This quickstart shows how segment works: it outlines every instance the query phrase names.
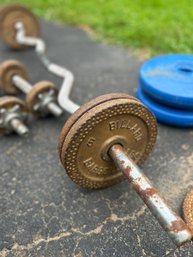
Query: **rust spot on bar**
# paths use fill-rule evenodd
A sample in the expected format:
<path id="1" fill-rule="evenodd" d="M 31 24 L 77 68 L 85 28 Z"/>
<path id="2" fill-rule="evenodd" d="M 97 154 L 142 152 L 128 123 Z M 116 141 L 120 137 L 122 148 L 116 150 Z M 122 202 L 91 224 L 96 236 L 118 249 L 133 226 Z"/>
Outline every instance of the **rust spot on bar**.
<path id="1" fill-rule="evenodd" d="M 153 188 L 146 188 L 148 189 L 144 190 L 144 194 L 145 194 L 149 197 L 150 197 L 157 193 L 157 190 L 156 189 L 152 187 Z"/>
<path id="2" fill-rule="evenodd" d="M 181 242 L 177 244 L 176 243 L 177 248 L 179 248 L 183 246 L 189 242 L 191 239 L 192 241 L 191 237 L 190 239 L 187 239 L 187 241 L 181 243 Z M 192 236 L 193 236 L 193 235 L 192 234 Z"/>
<path id="3" fill-rule="evenodd" d="M 147 202 L 149 199 L 150 198 L 154 195 L 158 193 L 158 192 L 155 188 L 151 187 L 153 188 L 148 188 L 144 190 L 142 190 L 140 186 L 137 184 L 133 183 L 133 185 L 132 185 L 134 190 L 139 194 L 145 203 L 147 203 Z"/>
<path id="4" fill-rule="evenodd" d="M 141 195 L 141 191 L 142 191 L 139 185 L 134 183 L 133 182 L 132 187 L 139 195 Z"/>
<path id="5" fill-rule="evenodd" d="M 146 190 L 142 190 L 141 195 L 141 196 L 145 203 L 147 203 L 150 198 L 154 195 L 157 194 L 157 190 L 154 188 L 147 188 Z"/>
<path id="6" fill-rule="evenodd" d="M 124 172 L 126 175 L 130 175 L 130 173 L 132 170 L 130 166 L 127 166 L 124 171 Z"/>
<path id="7" fill-rule="evenodd" d="M 177 232 L 185 230 L 189 229 L 188 228 L 184 221 L 180 218 L 177 218 L 176 220 L 172 222 L 172 224 L 169 228 L 168 227 L 169 231 L 173 232 Z"/>
<path id="8" fill-rule="evenodd" d="M 127 166 L 124 170 L 123 175 L 124 173 L 124 175 L 128 180 L 130 183 L 132 181 L 132 177 L 131 179 L 130 174 L 132 170 L 130 166 Z"/>

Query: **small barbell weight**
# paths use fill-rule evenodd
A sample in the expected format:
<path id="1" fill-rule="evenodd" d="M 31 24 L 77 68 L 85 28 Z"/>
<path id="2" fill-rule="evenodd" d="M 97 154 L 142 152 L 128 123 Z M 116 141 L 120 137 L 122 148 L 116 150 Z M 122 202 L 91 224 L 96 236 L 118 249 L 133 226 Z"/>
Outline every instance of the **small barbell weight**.
<path id="1" fill-rule="evenodd" d="M 147 177 L 146 177 L 135 164 L 141 163 L 146 159 L 155 144 L 157 132 L 157 124 L 155 119 L 151 112 L 140 102 L 136 98 L 123 94 L 109 94 L 95 98 L 78 109 L 69 119 L 64 126 L 61 132 L 58 146 L 60 159 L 67 173 L 74 182 L 83 187 L 88 188 L 105 188 L 121 181 L 125 175 L 132 187 L 139 195 L 176 245 L 180 245 L 191 239 L 192 235 L 190 230 L 182 219 L 178 216 L 174 210 L 151 184 Z"/>
<path id="2" fill-rule="evenodd" d="M 25 123 L 27 119 L 28 115 L 27 114 L 27 109 L 24 102 L 21 100 L 15 97 L 1 97 L 0 100 L 0 134 L 8 134 L 14 131 L 18 134 L 18 135 L 23 136 L 27 135 L 29 131 Z"/>
<path id="3" fill-rule="evenodd" d="M 27 47 L 27 45 L 23 45 L 18 42 L 16 38 L 16 36 L 17 32 L 15 28 L 15 24 L 18 22 L 25 24 L 25 31 L 27 36 L 29 37 L 33 37 L 35 38 L 39 36 L 39 32 L 40 32 L 38 19 L 36 17 L 29 9 L 24 6 L 20 4 L 15 3 L 13 4 L 6 4 L 1 6 L 0 11 L 0 35 L 6 44 L 8 44 L 11 48 L 18 49 L 22 49 Z"/>
<path id="4" fill-rule="evenodd" d="M 28 77 L 27 72 L 25 68 L 20 62 L 13 60 L 7 60 L 0 64 L 0 85 L 2 89 L 6 92 L 10 94 L 16 94 L 20 91 L 26 94 L 26 103 L 29 110 L 34 114 L 42 116 L 50 113 L 57 117 L 62 115 L 63 111 L 57 102 L 57 97 L 58 91 L 55 85 L 48 81 L 42 81 L 38 83 L 33 86 L 27 81 Z"/>

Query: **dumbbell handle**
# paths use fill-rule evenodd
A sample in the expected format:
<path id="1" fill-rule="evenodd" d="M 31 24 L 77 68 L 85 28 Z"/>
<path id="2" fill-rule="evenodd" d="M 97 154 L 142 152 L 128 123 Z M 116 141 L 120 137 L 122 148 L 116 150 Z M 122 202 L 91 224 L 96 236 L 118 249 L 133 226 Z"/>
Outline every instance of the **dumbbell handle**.
<path id="1" fill-rule="evenodd" d="M 15 86 L 24 93 L 27 94 L 29 93 L 32 88 L 32 86 L 29 82 L 25 80 L 21 77 L 19 75 L 15 75 L 12 77 L 12 81 Z"/>
<path id="2" fill-rule="evenodd" d="M 109 154 L 112 159 L 117 167 L 127 178 L 132 187 L 138 194 L 158 221 L 163 228 L 168 234 L 173 241 L 177 246 L 181 245 L 192 238 L 192 234 L 190 230 L 181 217 L 178 216 L 176 212 L 152 185 L 148 178 L 146 177 L 127 155 L 125 151 L 122 146 L 117 144 L 111 147 L 109 151 Z"/>

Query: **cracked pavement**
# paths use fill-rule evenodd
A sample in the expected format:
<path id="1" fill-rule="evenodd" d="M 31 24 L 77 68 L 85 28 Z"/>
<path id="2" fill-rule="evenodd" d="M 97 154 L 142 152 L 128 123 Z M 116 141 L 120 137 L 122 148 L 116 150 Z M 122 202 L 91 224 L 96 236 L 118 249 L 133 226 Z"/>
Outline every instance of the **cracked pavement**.
<path id="1" fill-rule="evenodd" d="M 126 181 L 107 189 L 94 191 L 82 189 L 76 185 L 68 178 L 59 161 L 57 150 L 57 142 L 60 130 L 70 115 L 66 114 L 59 119 L 49 118 L 37 120 L 30 124 L 30 135 L 26 140 L 14 135 L 1 138 L 0 159 L 1 166 L 0 177 L 0 256 L 5 257 L 19 256 L 57 257 L 64 256 L 85 257 L 98 256 L 135 257 L 193 256 L 192 244 L 190 242 L 177 250 L 173 244 L 135 192 L 131 190 Z M 97 42 L 79 28 L 57 24 L 49 23 L 42 21 L 42 35 L 46 42 L 48 55 L 51 60 L 68 68 L 75 74 L 75 83 L 72 93 L 72 99 L 81 104 L 96 96 L 110 92 L 124 92 L 134 95 L 134 91 L 137 84 L 137 73 L 142 60 L 127 50 Z M 186 191 L 193 186 L 193 174 L 192 170 L 193 160 L 193 131 L 189 129 L 180 129 L 159 125 L 158 140 L 154 151 L 143 166 L 144 172 L 177 210 L 181 215 L 181 204 Z M 50 80 L 61 86 L 61 80 L 51 75 L 43 68 L 32 50 L 21 52 L 11 51 L 1 41 L 0 46 L 0 61 L 10 58 L 18 59 L 26 65 L 30 72 L 32 83 L 42 80 Z"/>

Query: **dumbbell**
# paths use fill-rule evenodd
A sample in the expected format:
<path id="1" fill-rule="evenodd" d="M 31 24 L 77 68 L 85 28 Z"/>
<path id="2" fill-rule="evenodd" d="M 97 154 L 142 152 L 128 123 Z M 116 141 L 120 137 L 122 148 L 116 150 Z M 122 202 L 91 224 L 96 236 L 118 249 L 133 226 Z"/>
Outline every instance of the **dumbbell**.
<path id="1" fill-rule="evenodd" d="M 132 187 L 139 195 L 155 217 L 174 242 L 178 246 L 191 239 L 192 235 L 190 230 L 183 220 L 177 215 L 175 211 L 152 185 L 148 178 L 142 173 L 137 165 L 143 162 L 147 157 L 155 144 L 157 132 L 157 125 L 156 120 L 151 112 L 137 99 L 126 94 L 116 93 L 101 96 L 94 99 L 80 107 L 77 111 L 74 112 L 65 124 L 60 134 L 58 146 L 58 149 L 61 162 L 70 178 L 81 187 L 92 189 L 105 188 L 122 181 L 125 176 Z"/>
<path id="2" fill-rule="evenodd" d="M 23 136 L 27 135 L 29 131 L 25 123 L 26 122 L 28 117 L 27 113 L 27 109 L 24 101 L 21 100 L 15 97 L 9 96 L 5 96 L 0 98 L 0 134 L 9 134 L 14 131 L 14 133 L 15 131 L 18 135 Z"/>
<path id="3" fill-rule="evenodd" d="M 26 104 L 29 111 L 36 115 L 44 116 L 50 113 L 57 117 L 63 114 L 63 111 L 57 102 L 57 97 L 58 91 L 56 86 L 51 82 L 47 81 L 43 81 L 39 82 L 33 86 L 28 82 L 28 74 L 24 66 L 20 62 L 13 60 L 7 60 L 0 64 L 0 86 L 6 93 L 11 94 L 17 94 L 21 91 L 26 94 Z"/>

